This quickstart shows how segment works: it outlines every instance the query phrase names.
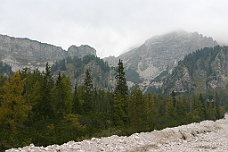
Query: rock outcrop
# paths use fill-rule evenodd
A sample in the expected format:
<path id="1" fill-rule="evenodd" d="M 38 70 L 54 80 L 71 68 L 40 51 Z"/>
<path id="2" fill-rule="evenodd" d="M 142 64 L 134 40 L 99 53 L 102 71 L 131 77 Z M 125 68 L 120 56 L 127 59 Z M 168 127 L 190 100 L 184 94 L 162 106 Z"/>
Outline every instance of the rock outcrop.
<path id="1" fill-rule="evenodd" d="M 181 61 L 179 62 L 177 67 L 175 67 L 171 74 L 164 80 L 164 84 L 163 87 L 164 93 L 170 93 L 171 91 L 180 92 L 192 92 L 190 91 L 203 92 L 201 91 L 207 89 L 211 89 L 226 88 L 228 85 L 228 47 L 224 46 L 224 47 L 217 46 L 213 48 L 205 48 L 201 50 L 199 50 L 187 56 Z"/>
<path id="2" fill-rule="evenodd" d="M 67 57 L 71 57 L 75 56 L 82 57 L 86 55 L 96 55 L 96 50 L 93 48 L 87 45 L 83 45 L 79 47 L 73 45 L 73 46 L 69 47 L 68 51 L 63 50 L 61 47 L 59 47 L 52 45 L 40 42 L 26 38 L 17 38 L 11 37 L 4 35 L 0 35 L 0 60 L 12 66 L 12 69 L 15 71 L 24 67 L 37 68 L 42 70 L 45 66 L 46 62 L 49 62 L 50 65 L 54 63 L 56 61 Z"/>
<path id="3" fill-rule="evenodd" d="M 168 71 L 172 69 L 177 64 L 179 60 L 183 59 L 187 54 L 204 47 L 212 47 L 218 45 L 216 41 L 215 41 L 210 37 L 206 37 L 196 32 L 192 33 L 188 33 L 184 31 L 175 31 L 170 33 L 153 37 L 140 46 L 126 53 L 121 55 L 114 60 L 113 57 L 106 58 L 104 59 L 112 65 L 117 65 L 118 59 L 122 59 L 126 68 L 126 69 L 130 69 L 135 71 L 139 74 L 141 81 L 153 80 L 157 76 L 163 71 Z"/>

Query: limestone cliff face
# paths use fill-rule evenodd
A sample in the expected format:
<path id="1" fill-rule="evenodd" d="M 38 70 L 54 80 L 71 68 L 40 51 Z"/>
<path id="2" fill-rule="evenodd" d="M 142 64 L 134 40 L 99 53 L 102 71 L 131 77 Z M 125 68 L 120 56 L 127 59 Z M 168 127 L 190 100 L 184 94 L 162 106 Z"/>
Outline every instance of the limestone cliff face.
<path id="1" fill-rule="evenodd" d="M 190 91 L 202 92 L 203 90 L 210 89 L 224 88 L 228 87 L 228 47 L 223 47 L 217 46 L 213 48 L 205 48 L 187 56 L 182 60 L 184 61 L 180 61 L 171 74 L 166 78 L 164 82 L 163 89 L 164 93 L 170 93 L 171 91 L 180 92 L 192 92 Z"/>
<path id="2" fill-rule="evenodd" d="M 28 67 L 41 69 L 42 70 L 45 66 L 46 62 L 49 62 L 50 65 L 54 63 L 56 61 L 63 58 L 75 56 L 82 57 L 86 55 L 96 55 L 96 50 L 93 48 L 89 46 L 85 45 L 79 47 L 75 46 L 72 46 L 66 51 L 59 47 L 52 45 L 25 38 L 16 38 L 3 35 L 0 35 L 0 59 L 4 62 L 12 66 L 12 68 L 14 71 L 26 66 Z"/>
<path id="3" fill-rule="evenodd" d="M 208 78 L 207 87 L 212 88 L 224 88 L 228 86 L 228 48 L 221 48 L 221 49 L 217 55 L 216 56 L 214 60 L 211 64 L 211 68 L 213 72 L 213 74 Z"/>
<path id="4" fill-rule="evenodd" d="M 139 75 L 141 80 L 145 81 L 152 80 L 157 76 L 163 71 L 168 71 L 177 65 L 178 61 L 184 58 L 185 55 L 199 49 L 206 47 L 212 47 L 218 45 L 216 41 L 209 37 L 206 37 L 196 32 L 192 33 L 188 33 L 184 31 L 173 31 L 175 32 L 168 33 L 163 35 L 155 36 L 148 40 L 143 44 L 137 48 L 134 49 L 118 57 L 115 62 L 117 62 L 119 58 L 123 60 L 126 69 L 130 69 L 136 71 Z M 106 61 L 113 63 L 114 63 L 114 58 L 106 58 Z"/>
<path id="5" fill-rule="evenodd" d="M 167 76 L 167 77 L 163 83 L 163 93 L 168 94 L 170 94 L 172 91 L 177 92 L 190 92 L 195 89 L 195 84 L 193 79 L 187 67 L 185 66 L 179 66 L 175 68 L 172 74 Z"/>
<path id="6" fill-rule="evenodd" d="M 96 57 L 96 50 L 91 47 L 87 45 L 82 45 L 79 47 L 78 47 L 74 45 L 73 45 L 69 47 L 67 52 L 66 53 L 66 57 L 70 56 L 71 57 L 77 56 L 77 57 L 81 58 L 86 55 L 95 55 Z"/>

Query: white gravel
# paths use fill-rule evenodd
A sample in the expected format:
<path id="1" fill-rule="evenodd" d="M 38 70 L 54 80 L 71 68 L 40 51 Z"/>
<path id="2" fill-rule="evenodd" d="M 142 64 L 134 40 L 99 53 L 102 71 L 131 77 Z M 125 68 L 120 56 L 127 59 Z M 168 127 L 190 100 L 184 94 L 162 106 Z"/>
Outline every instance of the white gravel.
<path id="1" fill-rule="evenodd" d="M 46 147 L 37 147 L 32 144 L 28 146 L 21 148 L 6 150 L 6 152 L 48 152 L 79 152 L 102 151 L 109 152 L 138 151 L 165 152 L 196 152 L 200 151 L 207 152 L 228 152 L 228 115 L 226 115 L 226 119 L 222 119 L 215 122 L 211 121 L 204 121 L 200 123 L 194 123 L 173 128 L 167 128 L 163 130 L 143 133 L 136 133 L 128 137 L 122 136 L 118 136 L 114 135 L 110 137 L 102 138 L 93 138 L 90 140 L 85 140 L 81 142 L 77 142 L 71 141 L 62 145 L 53 145 Z"/>

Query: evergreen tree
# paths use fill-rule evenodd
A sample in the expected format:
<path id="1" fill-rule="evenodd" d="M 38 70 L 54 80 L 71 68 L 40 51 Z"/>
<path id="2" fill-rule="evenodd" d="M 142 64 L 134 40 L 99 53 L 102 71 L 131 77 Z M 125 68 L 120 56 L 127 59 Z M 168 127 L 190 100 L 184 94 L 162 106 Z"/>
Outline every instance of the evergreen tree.
<path id="1" fill-rule="evenodd" d="M 112 92 L 108 91 L 107 91 L 105 95 L 105 109 L 104 113 L 106 113 L 106 120 L 105 125 L 106 123 L 106 128 L 107 128 L 111 127 L 112 123 L 113 106 L 114 102 L 114 94 Z"/>
<path id="2" fill-rule="evenodd" d="M 29 80 L 30 76 L 29 78 L 26 78 L 26 85 L 30 85 L 30 81 L 32 81 L 31 88 L 31 90 L 26 90 L 26 100 L 31 104 L 33 108 L 32 107 L 32 112 L 30 114 L 30 120 L 33 122 L 37 120 L 37 119 L 41 119 L 42 115 L 41 117 L 39 106 L 38 106 L 41 101 L 42 103 L 42 87 L 43 77 L 40 72 L 39 70 L 34 70 L 32 74 L 32 80 Z M 26 88 L 28 88 L 27 86 Z"/>
<path id="3" fill-rule="evenodd" d="M 165 114 L 167 123 L 166 125 L 170 126 L 168 127 L 173 127 L 177 125 L 177 115 L 176 108 L 174 106 L 173 102 L 173 98 L 171 97 L 170 96 L 166 104 L 165 109 Z"/>
<path id="4" fill-rule="evenodd" d="M 82 114 L 82 102 L 80 102 L 78 91 L 78 88 L 77 83 L 74 88 L 73 99 L 73 112 L 76 114 Z"/>
<path id="5" fill-rule="evenodd" d="M 119 60 L 118 66 L 116 72 L 116 76 L 115 76 L 117 83 L 115 90 L 115 93 L 119 91 L 121 95 L 122 98 L 126 100 L 127 100 L 128 94 L 128 89 L 125 76 L 124 68 L 122 60 Z"/>
<path id="6" fill-rule="evenodd" d="M 204 99 L 202 96 L 202 94 L 200 94 L 199 99 L 200 103 L 201 101 L 202 109 L 202 116 L 203 120 L 206 119 L 206 107 Z"/>
<path id="7" fill-rule="evenodd" d="M 221 118 L 220 113 L 220 99 L 216 91 L 215 97 L 215 101 L 216 115 L 216 119 L 220 119 Z"/>
<path id="8" fill-rule="evenodd" d="M 124 100 L 121 95 L 120 91 L 117 91 L 115 94 L 113 108 L 113 122 L 115 126 L 123 126 L 125 122 L 126 116 L 127 118 L 125 111 L 124 113 L 123 106 Z"/>
<path id="9" fill-rule="evenodd" d="M 189 120 L 190 118 L 189 122 L 199 122 L 203 120 L 203 116 L 202 105 L 201 101 L 199 100 L 194 96 L 193 95 L 192 101 L 192 105 L 191 112 L 187 115 L 190 117 Z"/>
<path id="10" fill-rule="evenodd" d="M 138 86 L 136 86 L 136 87 L 131 94 L 130 98 L 129 107 L 130 122 L 134 132 L 139 132 L 146 131 L 147 129 L 147 105 L 143 94 Z"/>
<path id="11" fill-rule="evenodd" d="M 208 103 L 207 112 L 207 119 L 210 120 L 216 120 L 216 110 L 214 106 L 214 102 L 209 101 Z"/>
<path id="12" fill-rule="evenodd" d="M 172 91 L 171 96 L 173 100 L 173 106 L 176 107 L 176 95 L 174 91 Z"/>
<path id="13" fill-rule="evenodd" d="M 92 102 L 93 98 L 92 100 L 93 89 L 92 78 L 88 69 L 87 69 L 85 74 L 84 85 L 85 89 L 85 93 L 83 107 L 83 112 L 86 113 L 90 112 L 93 108 Z"/>
<path id="14" fill-rule="evenodd" d="M 56 97 L 55 99 L 53 105 L 54 103 L 54 108 L 57 120 L 63 117 L 64 115 L 69 114 L 72 112 L 72 106 L 73 106 L 71 89 L 70 85 L 70 81 L 63 73 L 62 77 L 60 73 L 59 72 L 58 78 L 56 82 L 55 91 L 56 89 L 55 96 Z"/>
<path id="15" fill-rule="evenodd" d="M 155 130 L 154 129 L 156 124 L 155 123 L 156 120 L 155 119 L 159 117 L 158 111 L 158 107 L 156 105 L 157 100 L 157 96 L 155 94 L 153 97 L 150 91 L 146 97 L 147 109 L 146 108 L 147 112 L 147 124 L 149 128 L 148 127 L 149 131 Z"/>
<path id="16" fill-rule="evenodd" d="M 186 118 L 187 114 L 190 110 L 189 111 L 190 107 L 190 106 L 186 99 L 182 97 L 182 98 L 177 99 L 176 102 L 176 108 L 178 124 L 181 125 L 186 124 L 187 122 Z"/>
<path id="17" fill-rule="evenodd" d="M 124 68 L 123 64 L 121 60 L 119 60 L 118 66 L 116 72 L 116 76 L 115 76 L 117 84 L 115 90 L 114 96 L 113 115 L 117 116 L 118 115 L 122 120 L 119 122 L 127 123 L 128 121 L 128 89 L 125 76 Z M 117 111 L 122 111 L 118 114 L 114 112 L 119 112 Z M 114 122 L 114 124 L 120 124 L 115 122 Z M 118 109 L 115 109 L 116 108 Z"/>
<path id="18" fill-rule="evenodd" d="M 54 115 L 52 99 L 53 95 L 52 92 L 54 85 L 54 83 L 50 69 L 50 67 L 47 62 L 46 65 L 46 70 L 44 74 L 43 72 L 43 78 L 41 86 L 41 99 L 37 104 L 35 107 L 35 110 L 36 108 L 39 116 L 40 114 L 40 118 L 36 118 L 39 119 L 49 119 L 54 118 L 55 115 Z"/>

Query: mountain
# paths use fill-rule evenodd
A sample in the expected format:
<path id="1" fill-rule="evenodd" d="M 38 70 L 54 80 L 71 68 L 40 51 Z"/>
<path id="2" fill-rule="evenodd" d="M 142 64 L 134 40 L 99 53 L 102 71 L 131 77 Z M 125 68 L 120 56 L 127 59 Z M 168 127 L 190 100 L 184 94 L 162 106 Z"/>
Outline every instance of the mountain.
<path id="1" fill-rule="evenodd" d="M 108 64 L 98 57 L 97 57 L 93 55 L 87 55 L 82 58 L 80 58 L 76 56 L 72 58 L 73 57 L 68 57 L 68 58 L 57 61 L 52 65 L 51 70 L 54 75 L 57 76 L 59 72 L 66 74 L 70 79 L 72 84 L 75 85 L 73 84 L 81 85 L 84 81 L 86 70 L 89 70 L 92 79 L 93 87 L 97 89 L 110 90 L 114 90 L 115 86 L 115 71 L 112 67 L 111 69 Z"/>
<path id="2" fill-rule="evenodd" d="M 145 41 L 145 43 L 138 47 L 128 52 L 121 55 L 116 58 L 112 57 L 104 58 L 112 66 L 117 65 L 118 59 L 122 59 L 126 68 L 126 72 L 127 80 L 136 83 L 153 80 L 153 79 L 164 71 L 168 71 L 172 69 L 177 64 L 179 60 L 183 59 L 185 55 L 199 49 L 206 47 L 212 47 L 218 45 L 216 41 L 215 41 L 210 37 L 206 37 L 196 32 L 190 33 L 183 31 L 179 30 L 162 35 L 155 36 Z"/>
<path id="3" fill-rule="evenodd" d="M 164 93 L 168 94 L 172 91 L 177 92 L 190 92 L 194 91 L 198 93 L 203 93 L 207 90 L 214 89 L 225 89 L 228 85 L 228 47 L 226 46 L 221 47 L 219 46 L 209 48 L 206 47 L 190 54 L 185 57 L 182 61 L 179 61 L 178 65 L 174 69 L 170 75 L 164 80 L 163 89 Z"/>
<path id="4" fill-rule="evenodd" d="M 67 51 L 62 49 L 63 48 L 52 45 L 40 42 L 26 38 L 16 38 L 3 35 L 0 34 L 0 60 L 12 66 L 12 70 L 15 71 L 24 67 L 37 68 L 43 70 L 45 66 L 46 62 L 49 62 L 50 66 L 51 65 L 56 61 L 67 57 L 73 57 L 75 56 L 82 57 L 86 55 L 96 55 L 96 50 L 93 48 L 87 45 L 82 45 L 78 47 L 74 45 L 70 46 Z"/>

